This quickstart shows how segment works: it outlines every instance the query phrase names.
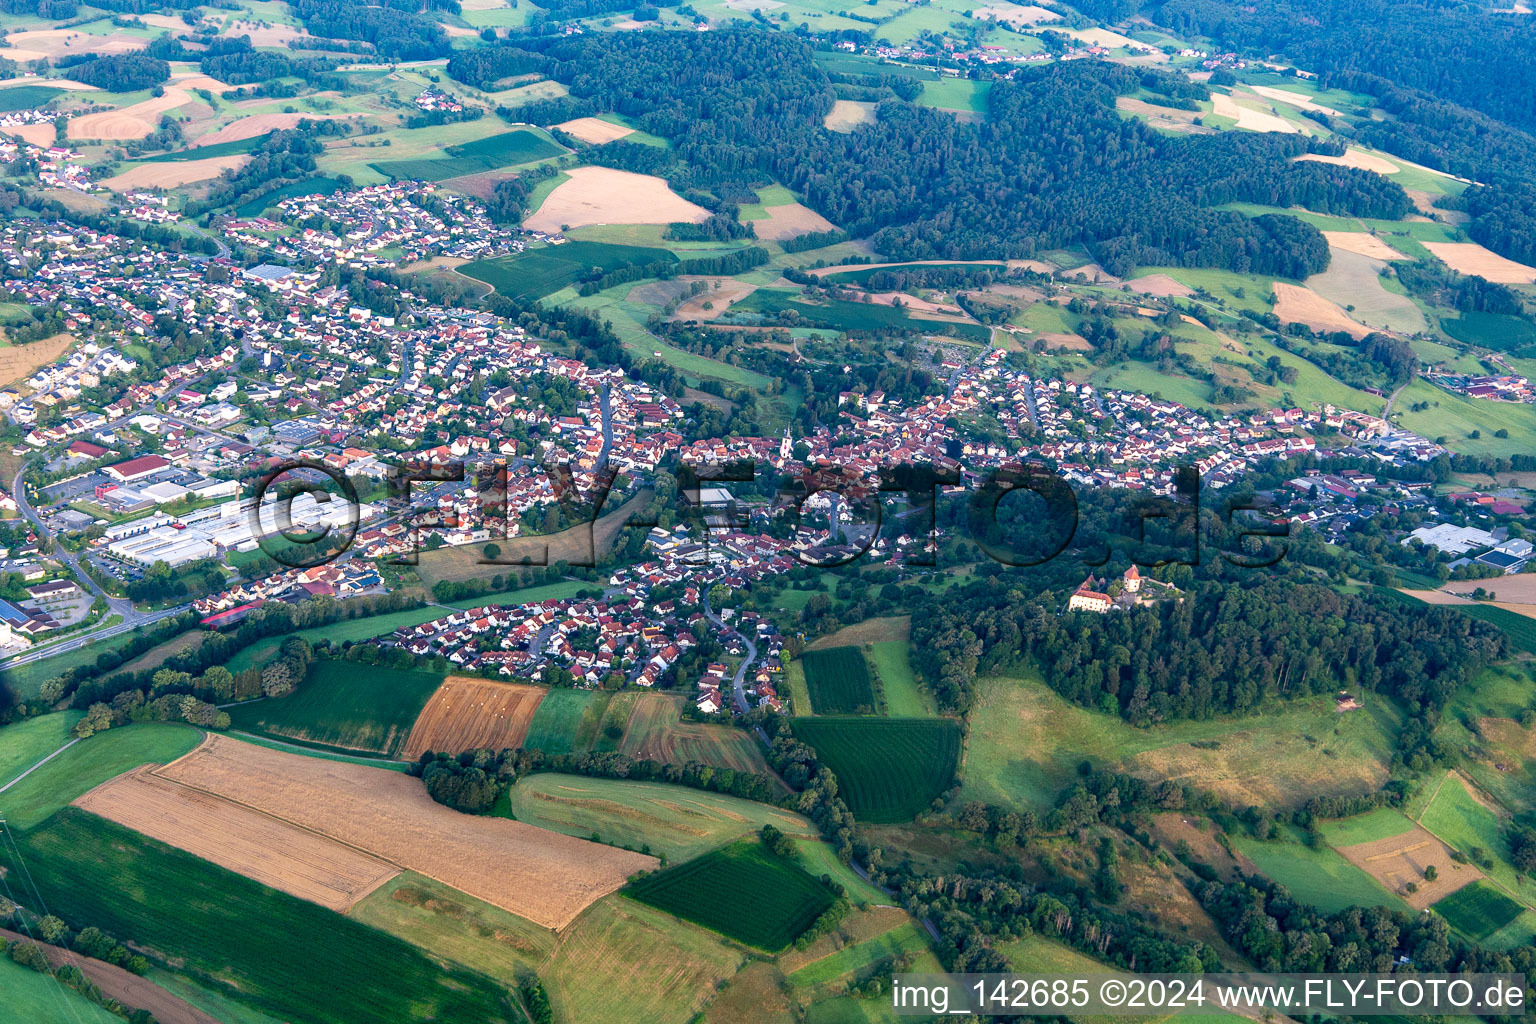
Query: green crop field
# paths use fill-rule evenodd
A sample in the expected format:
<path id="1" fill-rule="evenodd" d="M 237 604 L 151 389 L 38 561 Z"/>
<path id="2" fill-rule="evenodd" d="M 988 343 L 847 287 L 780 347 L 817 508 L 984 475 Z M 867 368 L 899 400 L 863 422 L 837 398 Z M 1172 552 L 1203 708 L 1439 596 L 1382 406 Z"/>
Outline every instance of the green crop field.
<path id="1" fill-rule="evenodd" d="M 299 196 L 318 195 L 329 195 L 341 189 L 342 183 L 339 178 L 321 176 L 288 183 L 262 196 L 252 199 L 233 209 L 235 215 L 241 217 L 255 217 L 286 199 Z"/>
<path id="2" fill-rule="evenodd" d="M 183 162 L 251 153 L 259 145 L 267 140 L 270 132 L 261 135 L 204 146 L 178 150 L 142 159 L 143 163 Z"/>
<path id="3" fill-rule="evenodd" d="M 792 860 L 772 855 L 757 841 L 745 841 L 677 866 L 642 878 L 622 890 L 624 895 L 753 947 L 770 952 L 783 950 L 835 902 L 832 892 Z"/>
<path id="4" fill-rule="evenodd" d="M 592 778 L 543 772 L 521 778 L 497 809 L 520 821 L 579 838 L 599 837 L 602 842 L 663 856 L 673 863 L 695 857 L 769 824 L 792 836 L 816 836 L 815 826 L 800 816 L 766 804 L 659 782 Z"/>
<path id="5" fill-rule="evenodd" d="M 503 294 L 520 298 L 541 298 L 588 277 L 591 272 L 603 273 L 629 266 L 676 262 L 677 257 L 669 250 L 595 242 L 572 241 L 561 245 L 529 250 L 515 255 L 466 265 L 459 270 L 461 274 L 485 282 Z"/>
<path id="6" fill-rule="evenodd" d="M 71 710 L 23 720 L 0 729 L 0 785 L 4 785 L 29 768 L 61 747 L 71 739 L 70 729 L 83 717 L 83 713 Z"/>
<path id="7" fill-rule="evenodd" d="M 523 743 L 526 749 L 537 749 L 549 754 L 563 754 L 588 750 L 596 733 L 597 724 L 608 701 L 608 695 L 594 691 L 557 688 L 550 691 L 536 709 Z"/>
<path id="8" fill-rule="evenodd" d="M 854 645 L 807 651 L 802 657 L 803 669 L 815 714 L 869 713 L 873 710 L 875 701 L 869 669 L 860 649 Z"/>
<path id="9" fill-rule="evenodd" d="M 1480 880 L 1460 889 L 1434 904 L 1432 909 L 1446 920 L 1453 928 L 1476 941 L 1481 941 L 1513 922 L 1525 910 L 1521 905 L 1485 882 Z"/>
<path id="10" fill-rule="evenodd" d="M 77 742 L 0 795 L 0 814 L 16 828 L 27 829 L 36 826 L 86 792 L 124 772 L 147 763 L 167 763 L 194 749 L 203 734 L 192 726 L 168 723 L 144 723 L 118 727 Z"/>
<path id="11" fill-rule="evenodd" d="M 878 718 L 795 718 L 793 724 L 795 736 L 815 749 L 818 757 L 838 778 L 840 793 L 857 819 L 873 823 L 892 823 L 911 820 L 950 787 L 958 762 L 961 740 L 960 723 L 947 719 Z"/>
<path id="12" fill-rule="evenodd" d="M 51 911 L 78 928 L 90 924 L 176 960 L 178 967 L 224 994 L 233 995 L 296 1024 L 394 1024 L 406 1020 L 517 1022 L 505 990 L 487 977 L 437 963 L 399 939 L 258 883 L 77 809 L 68 808 L 42 829 L 15 835 L 30 876 Z M 0 860 L 15 869 L 6 850 Z"/>
<path id="13" fill-rule="evenodd" d="M 1458 317 L 1443 319 L 1440 325 L 1447 335 L 1458 340 L 1492 350 L 1519 356 L 1536 355 L 1536 326 L 1523 319 L 1508 315 L 1473 312 L 1463 313 Z"/>
<path id="14" fill-rule="evenodd" d="M 1319 823 L 1317 829 L 1332 847 L 1342 847 L 1394 837 L 1413 831 L 1414 824 L 1399 811 L 1388 808 L 1381 808 L 1361 815 Z"/>
<path id="15" fill-rule="evenodd" d="M 426 181 L 439 181 L 464 175 L 530 163 L 559 155 L 566 150 L 532 131 L 517 130 L 448 147 L 444 150 L 446 158 L 423 157 L 399 160 L 374 162 L 370 166 L 379 173 L 396 180 L 415 179 Z"/>
<path id="16" fill-rule="evenodd" d="M 39 85 L 25 85 L 0 90 L 0 112 L 9 112 L 42 107 L 57 96 L 64 94 L 67 90 Z"/>
<path id="17" fill-rule="evenodd" d="M 404 671 L 341 661 L 323 661 L 312 664 L 304 682 L 287 696 L 249 702 L 228 709 L 235 727 L 252 733 L 349 752 L 367 752 L 390 756 L 397 753 L 425 704 L 441 682 L 443 676 L 426 672 Z"/>
<path id="18" fill-rule="evenodd" d="M 857 972 L 879 962 L 902 956 L 915 956 L 927 950 L 926 938 L 917 924 L 909 921 L 882 935 L 847 945 L 832 954 L 798 969 L 786 976 L 791 985 L 800 988 L 823 984 Z"/>
<path id="19" fill-rule="evenodd" d="M 1368 874 L 1328 847 L 1311 848 L 1295 842 L 1263 842 L 1240 838 L 1234 845 L 1255 864 L 1264 875 L 1284 886 L 1299 900 L 1331 913 L 1352 906 L 1383 906 L 1405 911 L 1408 907 L 1401 899 L 1381 886 Z"/>

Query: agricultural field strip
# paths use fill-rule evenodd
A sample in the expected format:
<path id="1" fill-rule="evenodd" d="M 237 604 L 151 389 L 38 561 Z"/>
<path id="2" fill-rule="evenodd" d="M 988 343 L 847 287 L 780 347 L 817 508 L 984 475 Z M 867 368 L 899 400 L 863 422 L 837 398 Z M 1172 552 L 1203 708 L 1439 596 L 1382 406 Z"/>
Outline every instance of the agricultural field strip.
<path id="1" fill-rule="evenodd" d="M 399 867 L 366 852 L 283 818 L 159 777 L 151 768 L 140 768 L 111 779 L 75 800 L 74 805 L 268 886 L 342 913 L 399 873 Z"/>
<path id="2" fill-rule="evenodd" d="M 549 928 L 562 928 L 595 900 L 620 887 L 631 874 L 657 866 L 655 858 L 597 845 L 506 819 L 467 816 L 433 802 L 417 779 L 368 767 L 289 754 L 220 737 L 210 737 L 198 750 L 156 771 L 157 775 L 298 824 L 353 848 L 410 869 Z"/>
<path id="3" fill-rule="evenodd" d="M 407 760 L 417 760 L 424 752 L 435 751 L 456 754 L 475 749 L 497 750 L 521 747 L 533 716 L 548 691 L 542 687 L 450 675 L 429 699 L 405 741 L 401 754 Z"/>

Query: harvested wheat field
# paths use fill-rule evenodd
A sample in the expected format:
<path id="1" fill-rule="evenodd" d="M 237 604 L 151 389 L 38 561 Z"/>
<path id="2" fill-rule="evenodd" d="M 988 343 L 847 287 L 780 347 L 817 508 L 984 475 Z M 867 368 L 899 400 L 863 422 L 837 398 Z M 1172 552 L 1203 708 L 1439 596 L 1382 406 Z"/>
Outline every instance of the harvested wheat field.
<path id="1" fill-rule="evenodd" d="M 419 780 L 397 772 L 287 753 L 213 735 L 197 750 L 155 772 L 158 776 L 262 811 L 429 877 L 544 926 L 561 929 L 597 899 L 621 887 L 631 874 L 658 866 L 655 858 L 591 843 L 504 818 L 465 815 L 432 801 Z"/>
<path id="2" fill-rule="evenodd" d="M 184 161 L 171 161 L 139 164 L 100 183 L 108 188 L 119 192 L 141 188 L 170 188 L 218 177 L 223 171 L 244 166 L 252 158 L 245 154 Z"/>
<path id="3" fill-rule="evenodd" d="M 1273 114 L 1258 112 L 1239 105 L 1229 94 L 1213 93 L 1212 97 L 1214 114 L 1235 119 L 1238 128 L 1257 132 L 1298 133 L 1300 128 L 1290 122 Z"/>
<path id="4" fill-rule="evenodd" d="M 676 222 L 701 223 L 709 218 L 709 211 L 685 200 L 671 191 L 663 179 L 616 169 L 587 166 L 568 170 L 568 179 L 553 190 L 538 210 L 525 220 L 524 228 L 557 233 L 564 228 L 608 224 L 664 224 Z"/>
<path id="5" fill-rule="evenodd" d="M 1464 275 L 1479 276 L 1491 282 L 1507 284 L 1524 284 L 1536 282 L 1536 269 L 1505 258 L 1476 243 L 1448 243 L 1424 242 L 1424 247 L 1452 269 Z"/>
<path id="6" fill-rule="evenodd" d="M 1416 910 L 1421 910 L 1480 878 L 1482 873 L 1469 863 L 1458 863 L 1451 858 L 1451 849 L 1422 827 L 1415 826 L 1412 831 L 1388 838 L 1337 848 L 1345 858 L 1368 873 L 1387 889 L 1401 897 Z M 1436 868 L 1437 877 L 1432 881 L 1425 878 L 1425 869 L 1432 865 Z M 1406 887 L 1411 881 L 1417 887 L 1410 894 Z"/>
<path id="7" fill-rule="evenodd" d="M 94 35 L 67 29 L 41 29 L 12 33 L 5 37 L 6 49 L 0 49 L 0 55 L 15 60 L 28 60 L 89 53 L 103 55 L 126 53 L 144 49 L 148 44 L 148 40 L 123 33 L 113 33 L 105 35 Z M 23 57 L 22 52 L 41 55 Z"/>
<path id="8" fill-rule="evenodd" d="M 845 134 L 850 133 L 861 124 L 872 124 L 876 122 L 875 103 L 858 101 L 836 100 L 832 109 L 823 120 L 823 125 L 831 131 Z"/>
<path id="9" fill-rule="evenodd" d="M 1376 236 L 1365 232 L 1352 232 L 1322 231 L 1323 235 L 1330 247 L 1357 254 L 1383 260 L 1398 260 L 1408 258 L 1392 248 Z"/>
<path id="10" fill-rule="evenodd" d="M 415 760 L 428 751 L 456 754 L 475 749 L 499 750 L 521 746 L 534 712 L 547 692 L 545 688 L 522 684 L 504 683 L 463 676 L 448 676 L 432 696 L 416 721 L 402 749 L 402 758 Z"/>
<path id="11" fill-rule="evenodd" d="M 1308 288 L 1277 281 L 1273 286 L 1277 301 L 1273 310 L 1283 323 L 1300 323 L 1317 330 L 1331 333 L 1341 331 L 1346 332 L 1359 339 L 1371 333 L 1369 329 L 1351 320 L 1342 308 L 1330 301 L 1323 298 Z"/>
<path id="12" fill-rule="evenodd" d="M 158 777 L 148 766 L 118 776 L 74 801 L 76 806 L 278 890 L 342 913 L 400 872 L 393 864 L 249 807 Z"/>
<path id="13" fill-rule="evenodd" d="M 1485 579 L 1447 582 L 1442 589 L 1455 594 L 1470 594 L 1479 588 L 1494 594 L 1498 602 L 1536 605 L 1536 574 L 1523 573 L 1515 575 Z"/>
<path id="14" fill-rule="evenodd" d="M 1252 85 L 1248 87 L 1255 93 L 1269 99 L 1302 109 L 1319 112 L 1332 116 L 1341 116 L 1338 110 L 1319 104 L 1305 95 L 1284 89 L 1266 86 Z"/>
<path id="15" fill-rule="evenodd" d="M 1153 274 L 1145 277 L 1137 278 L 1128 282 L 1133 291 L 1144 294 L 1162 297 L 1187 297 L 1194 294 L 1192 289 L 1166 274 Z"/>
<path id="16" fill-rule="evenodd" d="M 552 126 L 564 131 L 582 141 L 596 145 L 600 145 L 620 139 L 634 133 L 634 129 L 593 117 L 582 117 Z"/>
<path id="17" fill-rule="evenodd" d="M 239 87 L 225 83 L 206 75 L 194 72 L 172 76 L 171 84 L 185 90 L 194 90 L 199 89 L 221 94 Z"/>
<path id="18" fill-rule="evenodd" d="M 233 121 L 216 131 L 200 137 L 191 144 L 192 148 L 244 140 L 264 135 L 273 131 L 293 128 L 302 120 L 325 120 L 365 116 L 361 114 L 328 115 L 320 114 L 272 113 L 248 116 Z"/>
<path id="19" fill-rule="evenodd" d="M 70 120 L 67 127 L 68 138 L 75 139 L 122 141 L 146 138 L 157 128 L 162 114 L 190 102 L 192 97 L 184 90 L 177 87 L 167 87 L 161 97 L 154 97 L 118 110 L 87 114 Z"/>
<path id="20" fill-rule="evenodd" d="M 7 134 L 17 137 L 34 146 L 47 147 L 54 145 L 57 137 L 57 131 L 55 126 L 51 124 L 30 124 L 7 127 L 0 130 Z"/>
<path id="21" fill-rule="evenodd" d="M 1386 159 L 1369 154 L 1357 149 L 1349 148 L 1342 156 L 1334 156 L 1319 154 L 1307 154 L 1297 157 L 1297 161 L 1310 161 L 1366 170 L 1385 175 L 1396 174 L 1401 170 L 1398 165 Z"/>
<path id="22" fill-rule="evenodd" d="M 733 303 L 741 301 L 754 291 L 757 286 L 731 278 L 705 278 L 717 286 L 679 305 L 670 318 L 675 321 L 690 320 L 708 320 L 717 318 L 725 313 Z M 711 309 L 703 308 L 706 302 L 710 303 Z"/>
<path id="23" fill-rule="evenodd" d="M 70 334 L 59 334 L 46 339 L 26 344 L 0 347 L 0 386 L 13 383 L 31 376 L 38 368 L 52 363 L 61 358 L 75 340 Z"/>
<path id="24" fill-rule="evenodd" d="M 751 221 L 758 238 L 768 240 L 781 240 L 815 232 L 825 232 L 835 230 L 835 226 L 819 214 L 798 202 L 779 206 L 765 207 L 766 219 Z"/>

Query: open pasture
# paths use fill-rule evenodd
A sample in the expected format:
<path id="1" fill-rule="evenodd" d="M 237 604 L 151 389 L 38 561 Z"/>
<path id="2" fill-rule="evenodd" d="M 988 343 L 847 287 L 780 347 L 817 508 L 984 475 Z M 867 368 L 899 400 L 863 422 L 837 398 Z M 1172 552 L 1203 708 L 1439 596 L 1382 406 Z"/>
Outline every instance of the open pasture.
<path id="1" fill-rule="evenodd" d="M 425 672 L 403 671 L 343 661 L 323 661 L 312 664 L 304 681 L 288 696 L 248 702 L 228 709 L 235 726 L 248 732 L 352 752 L 371 753 L 391 757 L 397 754 L 427 702 L 441 683 L 441 676 Z"/>
<path id="2" fill-rule="evenodd" d="M 1536 355 L 1536 326 L 1523 319 L 1509 315 L 1477 312 L 1464 312 L 1455 318 L 1441 319 L 1441 329 L 1454 339 L 1495 351 L 1520 356 Z"/>
<path id="3" fill-rule="evenodd" d="M 427 751 L 456 754 L 475 749 L 501 750 L 521 747 L 538 705 L 549 691 L 542 687 L 450 675 L 433 694 L 417 719 L 401 751 L 401 757 L 414 761 Z"/>
<path id="4" fill-rule="evenodd" d="M 341 189 L 342 183 L 338 178 L 321 176 L 286 184 L 263 195 L 250 200 L 233 209 L 232 213 L 240 217 L 255 217 L 287 198 L 314 195 L 329 195 Z"/>
<path id="5" fill-rule="evenodd" d="M 825 117 L 823 123 L 826 128 L 832 131 L 844 134 L 852 133 L 859 125 L 876 123 L 875 103 L 845 100 L 836 100 L 832 109 Z"/>
<path id="6" fill-rule="evenodd" d="M 73 805 L 265 885 L 342 913 L 399 872 L 393 865 L 350 847 L 233 802 L 161 778 L 142 767 L 110 780 L 74 801 Z"/>
<path id="7" fill-rule="evenodd" d="M 860 649 L 853 645 L 807 651 L 801 658 L 814 712 L 823 715 L 851 713 L 868 713 L 874 709 L 875 700 L 870 672 Z"/>
<path id="8" fill-rule="evenodd" d="M 771 854 L 757 841 L 745 841 L 678 866 L 639 879 L 624 890 L 624 895 L 743 943 L 770 953 L 787 947 L 835 902 L 831 891 L 792 860 Z"/>
<path id="9" fill-rule="evenodd" d="M 37 826 L 88 791 L 122 773 L 148 763 L 164 763 L 177 759 L 197 745 L 202 734 L 191 726 L 168 723 L 143 723 L 118 727 L 75 743 L 0 794 L 0 816 L 6 819 L 11 827 L 26 830 Z M 35 751 L 39 737 L 30 735 L 26 741 Z"/>
<path id="10" fill-rule="evenodd" d="M 664 224 L 677 222 L 700 223 L 708 219 L 709 212 L 673 193 L 663 179 L 611 168 L 589 166 L 570 169 L 568 176 L 523 223 L 526 229 L 558 233 L 569 228 L 607 224 Z"/>
<path id="11" fill-rule="evenodd" d="M 871 645 L 869 656 L 879 677 L 888 715 L 895 717 L 918 717 L 934 714 L 933 698 L 920 687 L 914 675 L 909 658 L 910 643 L 906 640 L 877 641 Z"/>
<path id="12" fill-rule="evenodd" d="M 638 902 L 614 896 L 595 904 L 564 933 L 559 947 L 541 970 L 559 1024 L 614 1021 L 626 1024 L 671 1024 L 694 1020 L 721 985 L 737 971 L 745 957 L 716 936 Z"/>
<path id="13" fill-rule="evenodd" d="M 432 960 L 398 939 L 72 807 L 43 828 L 14 835 L 32 880 L 51 910 L 70 921 L 89 922 L 115 935 L 128 936 L 159 958 L 175 956 L 178 969 L 217 992 L 296 1024 L 396 1024 L 407 1019 L 472 1020 L 480 1024 L 513 1024 L 520 1021 L 501 986 L 483 976 Z M 0 864 L 14 871 L 10 849 L 0 850 Z"/>
<path id="14" fill-rule="evenodd" d="M 56 751 L 71 740 L 71 729 L 84 715 L 80 712 L 71 710 L 29 718 L 0 728 L 0 786 L 5 785 L 38 762 Z"/>
<path id="15" fill-rule="evenodd" d="M 1442 917 L 1455 929 L 1475 941 L 1481 942 L 1511 923 L 1525 911 L 1523 907 L 1503 893 L 1483 881 L 1460 889 L 1434 905 L 1432 909 Z"/>
<path id="16" fill-rule="evenodd" d="M 1381 273 L 1386 267 L 1384 260 L 1374 255 L 1335 247 L 1329 267 L 1321 273 L 1308 278 L 1306 284 L 1311 291 L 1345 311 L 1345 315 L 1367 327 L 1403 333 L 1413 333 L 1429 329 L 1423 314 L 1407 295 L 1391 291 L 1384 287 Z M 1354 239 L 1369 239 L 1385 250 L 1386 245 L 1370 235 L 1354 235 Z M 1394 253 L 1386 259 L 1400 258 Z"/>
<path id="17" fill-rule="evenodd" d="M 801 816 L 767 805 L 730 796 L 657 782 L 607 779 L 542 772 L 521 778 L 509 791 L 506 808 L 516 820 L 583 839 L 596 835 L 605 843 L 649 852 L 674 862 L 691 858 L 771 824 L 790 836 L 816 838 L 816 828 Z"/>
<path id="18" fill-rule="evenodd" d="M 1068 703 L 1033 674 L 1022 678 L 992 677 L 981 682 L 967 740 L 961 799 L 1041 809 L 1052 807 L 1058 794 L 1075 779 L 1077 766 L 1084 760 L 1152 780 L 1176 779 L 1214 792 L 1235 806 L 1293 807 L 1314 794 L 1361 795 L 1373 791 L 1386 781 L 1398 727 L 1398 711 L 1384 699 L 1373 699 L 1364 710 L 1340 715 L 1330 697 L 1309 698 L 1279 705 L 1257 715 L 1136 728 L 1113 716 Z"/>
<path id="19" fill-rule="evenodd" d="M 1397 910 L 1404 910 L 1406 905 L 1398 894 L 1384 887 L 1369 873 L 1348 860 L 1337 851 L 1327 847 L 1311 848 L 1297 842 L 1261 842 L 1250 839 L 1238 839 L 1234 845 L 1263 875 L 1284 886 L 1299 900 L 1318 907 L 1326 912 L 1336 912 L 1352 906 L 1384 906 Z"/>
<path id="20" fill-rule="evenodd" d="M 515 821 L 462 814 L 433 801 L 418 780 L 395 772 L 275 751 L 222 737 L 212 737 L 196 753 L 158 771 L 160 777 L 236 801 L 437 880 L 501 908 L 551 928 L 562 928 L 595 900 L 619 887 L 632 873 L 655 866 L 655 860 L 638 854 L 594 845 Z"/>
<path id="21" fill-rule="evenodd" d="M 960 753 L 961 735 L 959 723 L 949 719 L 841 718 L 795 718 L 793 724 L 795 736 L 815 749 L 819 760 L 837 775 L 841 794 L 857 819 L 873 823 L 893 823 L 912 820 L 951 786 Z"/>

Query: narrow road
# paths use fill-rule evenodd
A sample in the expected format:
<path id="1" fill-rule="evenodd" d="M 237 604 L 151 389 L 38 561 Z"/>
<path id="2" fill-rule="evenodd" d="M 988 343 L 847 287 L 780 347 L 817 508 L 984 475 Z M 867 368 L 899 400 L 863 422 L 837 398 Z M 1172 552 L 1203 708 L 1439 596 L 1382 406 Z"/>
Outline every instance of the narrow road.
<path id="1" fill-rule="evenodd" d="M 605 383 L 600 390 L 601 425 L 603 437 L 603 444 L 596 462 L 596 471 L 601 472 L 606 466 L 612 446 L 613 440 L 611 408 L 611 387 Z"/>
<path id="2" fill-rule="evenodd" d="M 754 642 L 741 632 L 727 625 L 711 608 L 706 594 L 702 603 L 703 611 L 707 618 L 719 628 L 728 629 L 747 646 L 747 654 L 738 668 L 733 680 L 733 700 L 739 713 L 746 714 L 750 709 L 744 690 L 744 680 L 745 674 L 757 657 L 757 649 Z"/>
<path id="3" fill-rule="evenodd" d="M 190 608 L 190 603 L 154 612 L 143 613 L 135 611 L 133 619 L 125 617 L 124 621 L 103 627 L 98 627 L 40 649 L 30 650 L 0 662 L 0 670 L 9 669 L 71 651 L 87 645 L 147 626 L 178 614 Z"/>
<path id="4" fill-rule="evenodd" d="M 79 741 L 78 737 L 69 741 L 31 766 L 11 780 L 0 787 L 0 793 L 5 792 L 28 776 L 40 767 Z"/>

